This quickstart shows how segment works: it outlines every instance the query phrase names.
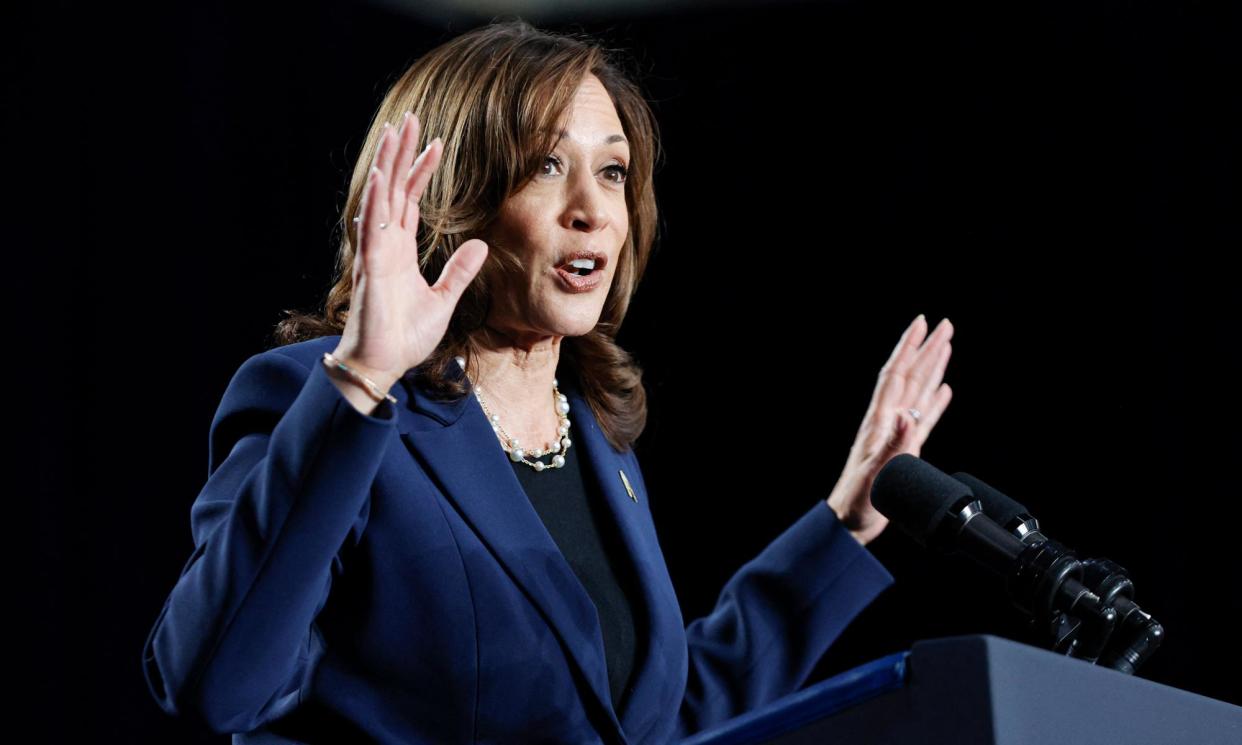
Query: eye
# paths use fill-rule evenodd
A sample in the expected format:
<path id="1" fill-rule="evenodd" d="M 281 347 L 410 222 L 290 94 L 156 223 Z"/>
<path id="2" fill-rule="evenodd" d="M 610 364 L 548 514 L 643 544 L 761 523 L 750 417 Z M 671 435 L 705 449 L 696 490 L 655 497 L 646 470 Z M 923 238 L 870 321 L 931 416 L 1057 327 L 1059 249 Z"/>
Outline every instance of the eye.
<path id="1" fill-rule="evenodd" d="M 545 169 L 549 163 L 556 163 L 559 167 L 559 160 L 555 156 L 549 155 L 545 157 L 544 164 Z"/>
<path id="2" fill-rule="evenodd" d="M 628 169 L 623 165 L 619 164 L 610 166 L 605 169 L 607 171 L 612 171 L 615 173 L 619 174 L 619 178 L 615 182 L 619 184 L 626 182 L 628 175 Z"/>
<path id="3" fill-rule="evenodd" d="M 617 184 L 621 184 L 625 183 L 628 177 L 628 170 L 624 164 L 614 164 L 606 167 L 604 170 L 615 174 L 616 178 L 612 179 L 613 183 Z M 546 155 L 543 165 L 545 169 L 543 175 L 548 175 L 546 168 L 550 163 L 560 167 L 560 160 L 553 155 Z"/>

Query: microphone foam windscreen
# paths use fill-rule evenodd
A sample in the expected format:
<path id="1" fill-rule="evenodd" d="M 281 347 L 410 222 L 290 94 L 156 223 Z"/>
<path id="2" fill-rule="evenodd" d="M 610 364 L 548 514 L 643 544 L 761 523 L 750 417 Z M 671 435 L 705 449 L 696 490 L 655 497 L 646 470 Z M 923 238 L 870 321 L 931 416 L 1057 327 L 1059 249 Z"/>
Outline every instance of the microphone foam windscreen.
<path id="1" fill-rule="evenodd" d="M 932 537 L 952 505 L 963 497 L 972 496 L 970 489 L 964 484 L 919 458 L 906 452 L 891 458 L 877 475 L 872 488 L 872 503 L 878 510 L 919 543 L 924 544 Z"/>
<path id="2" fill-rule="evenodd" d="M 977 478 L 965 472 L 958 472 L 953 474 L 953 478 L 966 485 L 981 502 L 986 515 L 999 525 L 1008 527 L 1015 518 L 1024 513 L 1030 514 L 1025 506 Z"/>

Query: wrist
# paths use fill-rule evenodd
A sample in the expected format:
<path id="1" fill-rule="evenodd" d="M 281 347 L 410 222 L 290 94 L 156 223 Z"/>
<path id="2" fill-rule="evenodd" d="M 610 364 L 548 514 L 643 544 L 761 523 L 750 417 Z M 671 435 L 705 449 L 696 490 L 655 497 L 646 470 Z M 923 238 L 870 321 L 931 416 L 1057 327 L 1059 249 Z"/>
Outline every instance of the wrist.
<path id="1" fill-rule="evenodd" d="M 841 524 L 859 544 L 866 546 L 872 537 L 869 531 L 865 530 L 856 516 L 848 511 L 835 490 L 825 502 Z"/>
<path id="2" fill-rule="evenodd" d="M 847 527 L 851 527 L 851 516 L 846 507 L 847 502 L 842 496 L 839 484 L 830 494 L 825 501 L 827 505 L 833 512 L 841 523 Z"/>
<path id="3" fill-rule="evenodd" d="M 346 355 L 338 355 L 334 352 L 324 356 L 321 361 L 334 377 L 366 392 L 369 397 L 377 402 L 385 400 L 396 401 L 388 392 L 400 376 L 382 371 L 377 371 L 356 362 Z"/>

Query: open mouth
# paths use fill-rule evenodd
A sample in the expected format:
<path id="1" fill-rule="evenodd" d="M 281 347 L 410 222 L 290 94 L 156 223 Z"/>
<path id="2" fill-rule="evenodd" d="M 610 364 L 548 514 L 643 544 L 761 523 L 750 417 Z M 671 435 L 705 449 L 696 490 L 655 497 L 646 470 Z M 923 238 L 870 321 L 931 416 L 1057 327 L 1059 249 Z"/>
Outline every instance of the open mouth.
<path id="1" fill-rule="evenodd" d="M 601 268 L 587 265 L 583 262 L 571 262 L 557 267 L 556 274 L 560 277 L 565 288 L 573 292 L 581 292 L 590 290 L 602 284 L 602 278 L 603 272 Z"/>
<path id="2" fill-rule="evenodd" d="M 589 251 L 573 252 L 564 258 L 557 268 L 578 276 L 588 276 L 592 273 L 601 270 L 607 262 L 607 258 L 601 254 L 596 254 Z"/>
<path id="3" fill-rule="evenodd" d="M 592 290 L 602 285 L 603 270 L 609 259 L 603 253 L 587 249 L 573 251 L 561 257 L 561 263 L 554 268 L 557 276 L 561 278 L 563 288 L 571 292 L 584 292 Z"/>

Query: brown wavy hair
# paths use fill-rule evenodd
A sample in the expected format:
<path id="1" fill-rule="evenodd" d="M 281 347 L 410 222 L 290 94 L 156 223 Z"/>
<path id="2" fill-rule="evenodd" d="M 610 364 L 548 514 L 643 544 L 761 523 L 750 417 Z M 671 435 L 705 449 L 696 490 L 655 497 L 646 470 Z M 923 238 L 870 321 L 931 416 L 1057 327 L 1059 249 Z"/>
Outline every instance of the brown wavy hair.
<path id="1" fill-rule="evenodd" d="M 661 150 L 656 122 L 639 86 L 624 70 L 630 59 L 618 57 L 585 34 L 544 32 L 520 18 L 493 22 L 451 39 L 417 59 L 388 90 L 378 108 L 354 168 L 344 212 L 336 226 L 340 236 L 335 278 L 320 315 L 288 310 L 273 332 L 277 346 L 343 332 L 350 305 L 355 254 L 351 229 L 385 121 L 398 128 L 404 111 L 416 112 L 420 122 L 419 149 L 438 135 L 444 144 L 441 162 L 432 175 L 420 203 L 418 234 L 421 270 L 429 283 L 434 282 L 457 247 L 472 237 L 483 237 L 504 201 L 534 178 L 556 142 L 558 125 L 586 74 L 595 74 L 610 95 L 632 149 L 625 189 L 630 228 L 598 323 L 588 334 L 562 339 L 560 372 L 566 372 L 588 403 L 608 441 L 620 452 L 633 445 L 646 425 L 647 407 L 641 367 L 615 340 L 654 247 L 658 220 L 652 176 Z M 472 369 L 492 294 L 503 273 L 525 271 L 521 257 L 489 242 L 487 261 L 460 298 L 441 343 L 427 359 L 406 373 L 436 398 L 455 399 L 470 393 L 467 381 L 448 375 L 460 355 Z"/>

